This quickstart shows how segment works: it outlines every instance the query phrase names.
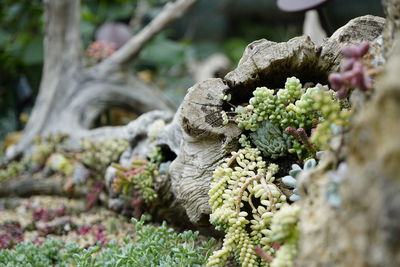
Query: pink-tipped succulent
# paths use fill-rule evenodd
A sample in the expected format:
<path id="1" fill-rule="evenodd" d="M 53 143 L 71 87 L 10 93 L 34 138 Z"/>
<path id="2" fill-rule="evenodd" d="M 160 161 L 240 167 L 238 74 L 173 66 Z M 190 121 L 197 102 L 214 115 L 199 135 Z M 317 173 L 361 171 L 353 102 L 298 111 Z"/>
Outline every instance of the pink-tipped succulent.
<path id="1" fill-rule="evenodd" d="M 64 206 L 62 206 L 54 210 L 41 208 L 41 209 L 34 211 L 33 216 L 33 221 L 36 222 L 41 221 L 48 222 L 53 220 L 54 218 L 64 216 L 66 215 L 66 210 L 68 209 Z"/>
<path id="2" fill-rule="evenodd" d="M 350 45 L 342 48 L 342 54 L 344 58 L 341 65 L 341 73 L 333 73 L 329 75 L 329 81 L 333 90 L 337 92 L 337 97 L 340 99 L 346 98 L 349 94 L 351 88 L 356 88 L 360 90 L 365 91 L 372 87 L 371 78 L 367 75 L 366 70 L 367 70 L 363 63 L 362 59 L 364 55 L 368 52 L 369 48 L 369 41 L 365 41 L 358 45 Z"/>
<path id="3" fill-rule="evenodd" d="M 316 154 L 316 150 L 312 143 L 311 143 L 307 134 L 304 128 L 299 128 L 297 129 L 293 127 L 289 126 L 285 129 L 285 132 L 292 136 L 304 145 L 308 151 L 309 152 L 312 154 Z"/>

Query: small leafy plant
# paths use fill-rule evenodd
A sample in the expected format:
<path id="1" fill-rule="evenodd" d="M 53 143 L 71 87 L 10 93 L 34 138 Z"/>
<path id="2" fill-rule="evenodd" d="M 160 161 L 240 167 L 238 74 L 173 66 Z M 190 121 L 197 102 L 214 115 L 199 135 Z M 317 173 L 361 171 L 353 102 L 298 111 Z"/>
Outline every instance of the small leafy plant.
<path id="1" fill-rule="evenodd" d="M 32 243 L 22 243 L 16 246 L 14 250 L 6 249 L 0 250 L 0 266 L 83 266 L 87 267 L 110 266 L 200 266 L 206 262 L 211 252 L 214 242 L 213 238 L 207 241 L 200 242 L 198 237 L 198 232 L 186 231 L 181 233 L 177 233 L 172 229 L 167 227 L 165 223 L 158 227 L 151 225 L 145 223 L 146 217 L 142 216 L 140 220 L 132 219 L 135 225 L 136 233 L 134 237 L 126 237 L 123 244 L 112 242 L 105 243 L 103 247 L 99 244 L 88 248 L 82 248 L 75 244 L 64 244 L 62 241 L 50 240 L 41 245 L 37 245 Z"/>
<path id="2" fill-rule="evenodd" d="M 160 147 L 155 147 L 153 151 L 148 154 L 148 160 L 146 159 L 137 158 L 131 162 L 131 168 L 126 168 L 119 164 L 113 163 L 112 165 L 116 170 L 116 177 L 113 184 L 113 188 L 115 192 L 121 192 L 125 195 L 130 195 L 136 191 L 140 192 L 143 198 L 146 203 L 150 202 L 157 198 L 157 194 L 154 188 L 153 183 L 154 177 L 158 175 L 159 166 L 163 160 L 162 152 Z"/>

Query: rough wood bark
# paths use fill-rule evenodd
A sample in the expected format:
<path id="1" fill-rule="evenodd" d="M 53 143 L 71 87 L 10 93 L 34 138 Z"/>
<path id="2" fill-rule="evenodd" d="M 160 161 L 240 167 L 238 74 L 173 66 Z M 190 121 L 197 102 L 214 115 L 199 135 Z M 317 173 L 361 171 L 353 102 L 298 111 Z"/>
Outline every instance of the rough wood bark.
<path id="1" fill-rule="evenodd" d="M 235 125 L 223 125 L 220 113 L 222 109 L 223 102 L 220 100 L 219 95 L 229 88 L 219 79 L 209 79 L 190 88 L 176 116 L 182 131 L 183 138 L 177 158 L 173 162 L 170 167 L 170 171 L 172 186 L 172 190 L 178 200 L 185 209 L 191 221 L 197 224 L 208 224 L 208 214 L 211 212 L 208 204 L 208 193 L 210 180 L 213 172 L 218 162 L 223 159 L 226 154 L 236 149 L 238 145 L 236 141 L 241 131 Z"/>

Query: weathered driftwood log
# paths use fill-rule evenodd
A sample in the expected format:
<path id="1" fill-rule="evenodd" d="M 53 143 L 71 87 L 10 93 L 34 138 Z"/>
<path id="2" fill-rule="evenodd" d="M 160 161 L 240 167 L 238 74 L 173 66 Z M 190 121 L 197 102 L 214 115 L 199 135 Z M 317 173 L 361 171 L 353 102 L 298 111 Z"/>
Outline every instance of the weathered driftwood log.
<path id="1" fill-rule="evenodd" d="M 218 96 L 228 89 L 221 79 L 211 79 L 197 84 L 189 90 L 176 116 L 178 117 L 180 126 L 182 128 L 183 140 L 177 157 L 170 166 L 170 172 L 172 184 L 172 190 L 185 209 L 191 221 L 200 224 L 204 223 L 208 225 L 208 215 L 210 212 L 208 204 L 208 197 L 209 183 L 214 169 L 217 163 L 224 158 L 226 154 L 237 148 L 237 138 L 241 132 L 235 125 L 223 125 L 220 113 L 222 109 L 222 102 Z"/>
<path id="2" fill-rule="evenodd" d="M 259 86 L 267 86 L 271 88 L 282 87 L 286 78 L 294 75 L 305 82 L 318 82 L 327 84 L 327 75 L 338 68 L 341 59 L 340 48 L 349 43 L 358 43 L 364 40 L 373 40 L 381 34 L 384 19 L 371 16 L 365 16 L 356 19 L 337 31 L 322 47 L 317 46 L 307 37 L 296 37 L 284 43 L 277 43 L 265 40 L 256 41 L 248 45 L 237 68 L 226 75 L 224 79 L 211 79 L 197 84 L 190 88 L 174 119 L 175 128 L 182 129 L 183 139 L 178 153 L 170 168 L 172 190 L 178 200 L 185 209 L 188 216 L 193 223 L 199 224 L 208 223 L 208 215 L 210 211 L 208 203 L 208 191 L 213 171 L 224 157 L 238 148 L 237 139 L 242 131 L 233 124 L 223 125 L 220 113 L 223 109 L 228 109 L 219 98 L 220 93 L 230 93 L 232 97 L 231 103 L 238 104 L 248 101 L 254 89 Z"/>
<path id="3" fill-rule="evenodd" d="M 39 176 L 34 177 L 28 174 L 23 176 L 16 179 L 13 179 L 3 182 L 0 187 L 0 197 L 28 197 L 34 195 L 48 195 L 63 196 L 81 198 L 86 196 L 87 192 L 86 188 L 78 188 L 73 191 L 69 191 L 65 190 L 65 180 L 61 177 L 44 179 L 43 177 Z"/>

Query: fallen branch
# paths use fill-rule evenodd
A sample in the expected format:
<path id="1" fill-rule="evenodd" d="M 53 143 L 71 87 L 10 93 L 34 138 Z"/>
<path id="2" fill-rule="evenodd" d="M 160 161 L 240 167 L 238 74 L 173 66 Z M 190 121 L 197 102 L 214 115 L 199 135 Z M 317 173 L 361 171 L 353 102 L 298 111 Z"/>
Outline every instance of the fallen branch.
<path id="1" fill-rule="evenodd" d="M 86 194 L 85 190 L 78 188 L 70 192 L 65 190 L 65 179 L 59 178 L 49 178 L 45 179 L 41 178 L 35 178 L 30 175 L 27 175 L 20 178 L 11 179 L 1 184 L 0 191 L 0 197 L 27 197 L 35 195 L 47 195 L 64 196 L 77 198 L 84 197 Z"/>

